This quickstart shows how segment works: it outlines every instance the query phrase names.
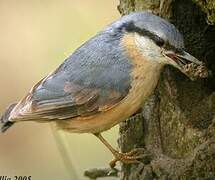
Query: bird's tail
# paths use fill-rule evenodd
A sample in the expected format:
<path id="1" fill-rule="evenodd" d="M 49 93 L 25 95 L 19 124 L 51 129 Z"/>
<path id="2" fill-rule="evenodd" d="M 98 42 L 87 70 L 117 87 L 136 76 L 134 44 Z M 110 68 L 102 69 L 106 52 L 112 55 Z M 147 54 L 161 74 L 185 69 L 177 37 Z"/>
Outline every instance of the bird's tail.
<path id="1" fill-rule="evenodd" d="M 14 124 L 14 122 L 9 121 L 10 114 L 13 109 L 16 105 L 17 103 L 10 105 L 6 110 L 5 112 L 0 119 L 1 125 L 2 123 L 1 129 L 2 134 L 4 132 Z"/>

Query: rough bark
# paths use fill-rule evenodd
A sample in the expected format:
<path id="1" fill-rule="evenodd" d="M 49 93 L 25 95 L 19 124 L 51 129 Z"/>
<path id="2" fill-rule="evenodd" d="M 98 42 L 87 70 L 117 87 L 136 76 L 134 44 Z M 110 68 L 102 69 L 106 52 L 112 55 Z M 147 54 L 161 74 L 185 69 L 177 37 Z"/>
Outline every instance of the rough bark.
<path id="1" fill-rule="evenodd" d="M 148 161 L 144 160 L 142 164 L 122 165 L 121 180 L 163 179 L 215 179 L 215 80 L 214 76 L 205 80 L 191 81 L 175 69 L 170 67 L 166 67 L 163 72 L 159 83 L 155 92 L 150 98 L 144 106 L 141 114 L 137 115 L 120 124 L 120 137 L 118 141 L 119 146 L 124 153 L 136 147 L 145 147 L 148 155 Z M 214 60 L 215 54 L 215 11 L 214 0 L 120 0 L 119 10 L 122 15 L 127 14 L 133 11 L 148 10 L 167 19 L 172 23 L 184 34 L 186 49 L 192 54 L 206 63 L 210 70 L 215 74 L 215 64 Z"/>

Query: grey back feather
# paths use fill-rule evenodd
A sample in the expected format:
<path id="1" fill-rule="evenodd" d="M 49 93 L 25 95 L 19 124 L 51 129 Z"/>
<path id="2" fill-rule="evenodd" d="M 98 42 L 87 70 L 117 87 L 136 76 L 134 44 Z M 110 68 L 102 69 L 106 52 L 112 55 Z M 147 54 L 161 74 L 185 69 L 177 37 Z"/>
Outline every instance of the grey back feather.
<path id="1" fill-rule="evenodd" d="M 88 113 L 97 111 L 99 108 L 113 105 L 126 96 L 129 91 L 131 82 L 130 73 L 132 69 L 132 65 L 125 52 L 125 49 L 120 44 L 121 35 L 117 34 L 114 35 L 105 31 L 98 34 L 80 47 L 68 58 L 60 66 L 57 70 L 37 86 L 32 93 L 31 97 L 35 111 L 25 115 L 27 118 L 32 119 L 40 117 L 51 119 L 64 119 Z M 95 91 L 95 96 L 90 100 L 87 99 L 88 95 Z M 78 104 L 76 100 L 81 98 L 82 99 L 86 99 L 82 104 Z M 67 85 L 71 86 L 69 90 L 65 90 Z"/>

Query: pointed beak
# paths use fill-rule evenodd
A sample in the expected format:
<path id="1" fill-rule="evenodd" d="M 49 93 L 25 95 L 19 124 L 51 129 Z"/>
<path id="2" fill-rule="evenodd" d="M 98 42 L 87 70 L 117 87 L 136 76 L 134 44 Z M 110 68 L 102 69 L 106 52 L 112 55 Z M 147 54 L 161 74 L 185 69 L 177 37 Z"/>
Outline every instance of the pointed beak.
<path id="1" fill-rule="evenodd" d="M 196 64 L 197 65 L 201 65 L 204 63 L 200 61 L 193 56 L 188 53 L 184 51 L 181 52 L 183 53 L 179 53 L 177 54 L 176 52 L 176 56 L 183 62 L 186 63 L 186 60 L 188 64 L 190 62 Z"/>
<path id="2" fill-rule="evenodd" d="M 206 67 L 203 62 L 200 61 L 190 54 L 183 50 L 177 52 L 171 51 L 167 50 L 169 51 L 164 51 L 164 55 L 168 60 L 169 63 L 178 69 L 186 75 L 192 80 L 193 80 L 199 77 L 201 78 L 205 78 L 208 77 L 208 71 Z"/>
<path id="3" fill-rule="evenodd" d="M 172 51 L 165 51 L 164 54 L 172 60 L 180 67 L 181 67 L 187 64 L 192 63 L 196 64 L 197 65 L 201 65 L 204 63 L 200 61 L 193 56 L 188 53 L 185 51 L 176 52 Z"/>

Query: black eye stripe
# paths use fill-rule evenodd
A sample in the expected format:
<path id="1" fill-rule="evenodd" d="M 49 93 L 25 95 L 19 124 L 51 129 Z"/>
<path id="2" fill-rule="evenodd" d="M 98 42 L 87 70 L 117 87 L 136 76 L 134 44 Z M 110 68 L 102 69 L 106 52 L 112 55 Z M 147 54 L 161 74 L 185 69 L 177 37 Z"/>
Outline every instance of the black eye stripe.
<path id="1" fill-rule="evenodd" d="M 168 43 L 165 43 L 163 47 L 165 48 L 163 49 L 170 50 L 174 51 L 174 52 L 179 54 L 183 53 L 183 48 L 180 48 L 180 49 L 173 46 L 167 42 Z"/>
<path id="2" fill-rule="evenodd" d="M 160 47 L 164 46 L 165 42 L 164 40 L 160 38 L 155 38 L 157 39 L 153 39 L 156 44 Z"/>
<path id="3" fill-rule="evenodd" d="M 177 53 L 182 53 L 183 51 L 183 49 L 180 49 L 175 47 L 168 42 L 166 42 L 161 38 L 153 33 L 145 29 L 142 29 L 136 26 L 135 25 L 133 21 L 129 22 L 128 22 L 121 25 L 118 29 L 119 31 L 134 32 L 135 32 L 143 36 L 146 36 L 155 42 L 159 47 L 163 47 L 164 49 L 171 50 Z"/>
<path id="4" fill-rule="evenodd" d="M 152 33 L 145 29 L 142 29 L 134 25 L 134 22 L 130 21 L 132 22 L 125 23 L 117 29 L 121 30 L 119 31 L 125 30 L 127 32 L 135 32 L 143 36 L 147 36 L 148 37 L 152 40 L 159 46 L 161 47 L 162 46 L 166 43 L 165 42 L 163 39 L 156 35 Z"/>

